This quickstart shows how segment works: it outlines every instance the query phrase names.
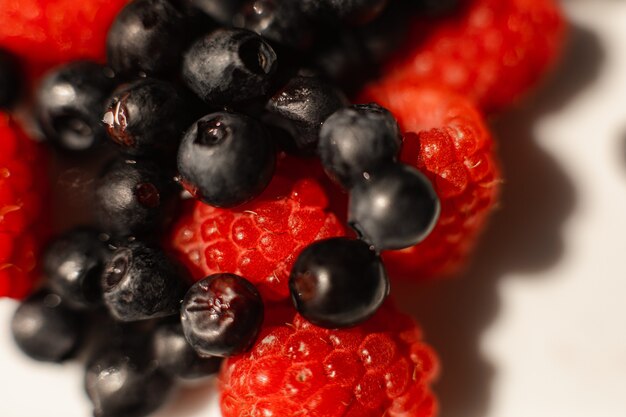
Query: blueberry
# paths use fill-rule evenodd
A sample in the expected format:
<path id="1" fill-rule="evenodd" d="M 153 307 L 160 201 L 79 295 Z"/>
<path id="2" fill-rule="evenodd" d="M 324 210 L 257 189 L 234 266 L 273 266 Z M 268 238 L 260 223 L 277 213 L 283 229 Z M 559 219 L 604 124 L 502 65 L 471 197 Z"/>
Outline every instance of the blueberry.
<path id="1" fill-rule="evenodd" d="M 118 237 L 137 235 L 145 235 L 157 232 L 169 219 L 176 202 L 176 191 L 177 187 L 172 175 L 165 169 L 152 162 L 141 160 L 115 160 L 106 166 L 96 183 L 96 216 L 103 230 Z"/>
<path id="2" fill-rule="evenodd" d="M 246 4 L 241 13 L 236 20 L 237 25 L 255 32 L 267 39 L 280 44 L 297 48 L 305 48 L 312 42 L 313 36 L 313 30 L 312 26 L 301 9 L 299 2 L 274 0 L 252 0 Z"/>
<path id="3" fill-rule="evenodd" d="M 309 77 L 297 76 L 292 79 L 268 101 L 266 108 L 268 112 L 264 120 L 268 123 L 287 132 L 293 141 L 293 147 L 303 154 L 311 154 L 315 152 L 317 146 L 319 132 L 322 124 L 329 116 L 340 108 L 348 104 L 348 100 L 341 91 L 332 84 L 317 77 Z"/>
<path id="4" fill-rule="evenodd" d="M 84 309 L 96 307 L 101 303 L 100 277 L 110 253 L 106 244 L 101 238 L 98 231 L 83 226 L 72 230 L 54 240 L 47 248 L 43 257 L 43 268 L 49 284 L 53 291 L 60 295 L 69 307 L 77 309 Z"/>
<path id="5" fill-rule="evenodd" d="M 130 84 L 120 86 L 109 100 L 103 119 L 106 124 L 109 136 L 119 147 L 122 151 L 131 155 L 166 155 L 176 151 L 182 134 L 192 120 L 194 115 L 188 107 L 183 94 L 169 82 L 148 78 L 138 80 Z"/>
<path id="6" fill-rule="evenodd" d="M 350 187 L 377 168 L 393 161 L 399 151 L 401 144 L 401 135 L 396 120 L 390 112 L 375 104 L 366 104 L 340 109 L 325 121 L 320 132 L 320 141 L 318 147 L 318 153 L 327 172 L 341 184 L 345 187 Z"/>
<path id="7" fill-rule="evenodd" d="M 220 29 L 196 41 L 186 53 L 184 57 L 182 73 L 183 79 L 187 86 L 206 102 L 213 104 L 228 104 L 246 102 L 265 96 L 268 92 L 277 66 L 277 57 L 271 46 L 257 34 L 246 30 L 236 29 Z"/>
<path id="8" fill-rule="evenodd" d="M 324 75 L 335 83 L 348 93 L 357 93 L 362 87 L 366 81 L 376 74 L 376 69 L 371 60 L 367 49 L 358 35 L 351 30 L 342 29 L 328 33 L 316 41 L 312 54 L 316 67 L 320 69 Z"/>
<path id="9" fill-rule="evenodd" d="M 21 304 L 14 313 L 11 324 L 11 330 L 15 341 L 21 350 L 30 357 L 36 360 L 51 362 L 61 362 L 73 356 L 81 341 L 83 332 L 82 323 L 79 316 L 62 305 L 61 297 L 44 290 L 32 295 Z"/>
<path id="10" fill-rule="evenodd" d="M 186 39 L 185 34 L 186 27 L 185 16 L 169 0 L 134 0 L 122 9 L 114 21 L 108 33 L 107 40 L 107 51 L 108 63 L 116 72 L 134 75 L 143 74 L 151 76 L 167 74 L 176 70 L 180 64 L 182 51 Z"/>
<path id="11" fill-rule="evenodd" d="M 141 242 L 135 241 L 115 251 L 106 265 L 101 280 L 105 304 L 112 316 L 120 321 L 136 321 L 169 316 L 176 314 L 179 310 L 181 301 L 188 286 L 189 277 L 182 266 L 167 257 L 163 251 L 155 246 Z"/>
<path id="12" fill-rule="evenodd" d="M 233 19 L 236 13 L 240 8 L 244 1 L 245 0 L 189 0 L 191 4 L 200 9 L 218 22 L 226 26 L 232 25 Z"/>
<path id="13" fill-rule="evenodd" d="M 181 179 L 187 188 L 198 198 L 208 204 L 220 207 L 230 207 L 245 203 L 261 193 L 269 183 L 273 175 L 275 164 L 275 152 L 263 126 L 252 118 L 234 113 L 222 112 L 205 116 L 192 125 L 184 137 L 178 152 L 178 167 Z"/>
<path id="14" fill-rule="evenodd" d="M 243 352 L 251 346 L 259 333 L 263 318 L 264 309 L 262 300 L 257 290 L 250 282 L 239 276 L 232 274 L 217 274 L 208 277 L 194 284 L 186 295 L 181 308 L 181 320 L 186 339 L 200 356 L 232 356 Z"/>
<path id="15" fill-rule="evenodd" d="M 429 180 L 415 168 L 402 164 L 394 163 L 372 174 L 369 179 L 358 183 L 350 190 L 349 213 L 349 223 L 370 243 L 378 250 L 401 249 L 412 246 L 422 241 L 432 231 L 440 212 L 440 203 Z"/>
<path id="16" fill-rule="evenodd" d="M 171 379 L 159 371 L 156 362 L 151 360 L 143 351 L 137 351 L 125 348 L 103 350 L 90 360 L 87 366 L 84 382 L 85 389 L 94 407 L 93 413 L 95 417 L 145 417 L 163 405 L 167 399 L 173 385 Z"/>
<path id="17" fill-rule="evenodd" d="M 36 114 L 39 125 L 46 137 L 56 146 L 64 150 L 79 152 L 92 149 L 106 139 L 106 132 L 101 120 L 102 111 L 105 105 L 105 101 L 115 86 L 115 82 L 112 73 L 105 68 L 93 62 L 85 61 L 77 61 L 59 68 L 47 75 L 40 85 L 36 95 Z"/>
<path id="18" fill-rule="evenodd" d="M 382 304 L 389 292 L 389 284 L 384 267 L 378 255 L 363 241 L 345 238 L 334 238 L 316 242 L 304 249 L 297 258 L 292 270 L 289 283 L 292 299 L 299 313 L 308 320 L 317 325 L 329 328 L 336 328 L 352 326 L 362 322 L 374 314 Z"/>
<path id="19" fill-rule="evenodd" d="M 22 70 L 15 55 L 3 49 L 0 49 L 0 109 L 10 109 L 15 105 L 21 95 L 23 86 L 22 74 Z"/>
<path id="20" fill-rule="evenodd" d="M 152 344 L 152 349 L 154 357 L 162 371 L 171 376 L 186 379 L 195 379 L 214 374 L 219 370 L 221 363 L 221 358 L 211 357 L 204 358 L 199 356 L 186 339 L 180 322 L 176 323 L 167 323 L 160 326 L 153 335 Z"/>

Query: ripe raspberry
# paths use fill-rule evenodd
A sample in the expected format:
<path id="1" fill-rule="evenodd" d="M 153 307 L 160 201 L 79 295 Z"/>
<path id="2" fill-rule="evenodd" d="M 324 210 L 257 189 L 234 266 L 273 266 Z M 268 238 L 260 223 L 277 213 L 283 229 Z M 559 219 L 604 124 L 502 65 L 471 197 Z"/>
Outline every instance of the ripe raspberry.
<path id="1" fill-rule="evenodd" d="M 42 239 L 45 235 L 47 223 L 44 218 L 43 205 L 47 187 L 42 180 L 47 178 L 43 156 L 37 144 L 28 139 L 18 126 L 5 113 L 0 113 L 0 297 L 23 298 L 30 293 L 38 277 L 38 268 L 37 261 Z"/>
<path id="2" fill-rule="evenodd" d="M 393 278 L 425 278 L 451 274 L 460 268 L 475 245 L 478 236 L 498 199 L 500 176 L 491 135 L 482 117 L 473 105 L 465 98 L 436 88 L 390 82 L 368 88 L 363 94 L 364 101 L 374 101 L 389 109 L 396 117 L 402 130 L 410 133 L 406 135 L 400 155 L 401 161 L 419 169 L 431 180 L 441 202 L 441 215 L 432 233 L 421 243 L 405 250 L 387 251 L 383 255 L 388 271 Z"/>
<path id="3" fill-rule="evenodd" d="M 118 12 L 129 0 L 0 0 L 0 45 L 12 51 L 30 63 L 43 63 L 51 65 L 81 58 L 105 61 L 105 40 L 108 29 Z"/>
<path id="4" fill-rule="evenodd" d="M 301 416 L 316 417 L 431 417 L 437 413 L 437 402 L 429 387 L 438 372 L 438 361 L 432 349 L 422 342 L 421 330 L 411 318 L 386 305 L 365 323 L 351 329 L 331 330 L 314 326 L 288 308 L 271 311 L 256 344 L 249 352 L 225 360 L 220 376 L 222 413 L 224 417 Z"/>
<path id="5" fill-rule="evenodd" d="M 387 65 L 383 72 L 387 80 L 404 80 L 444 85 L 474 100 L 483 110 L 492 111 L 500 109 L 516 101 L 540 80 L 543 75 L 555 63 L 564 42 L 566 25 L 558 5 L 554 0 L 461 0 L 462 5 L 456 14 L 438 19 L 426 18 L 419 16 L 413 18 L 407 42 Z"/>
<path id="6" fill-rule="evenodd" d="M 239 274 L 255 284 L 264 298 L 272 300 L 280 300 L 289 297 L 288 280 L 291 268 L 300 251 L 314 241 L 346 234 L 344 228 L 336 216 L 329 209 L 328 197 L 314 176 L 292 179 L 290 169 L 285 169 L 288 164 L 282 163 L 279 171 L 262 195 L 250 203 L 233 209 L 216 208 L 199 202 L 188 202 L 181 217 L 175 226 L 169 242 L 174 252 L 192 272 L 194 279 L 199 280 L 211 274 L 224 272 Z"/>

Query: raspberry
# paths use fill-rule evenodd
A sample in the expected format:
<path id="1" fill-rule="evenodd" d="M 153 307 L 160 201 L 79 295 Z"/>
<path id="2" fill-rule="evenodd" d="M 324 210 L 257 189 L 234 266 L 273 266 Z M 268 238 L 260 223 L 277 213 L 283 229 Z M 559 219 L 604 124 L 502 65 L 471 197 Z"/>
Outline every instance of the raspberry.
<path id="1" fill-rule="evenodd" d="M 554 0 L 461 0 L 464 4 L 454 15 L 438 19 L 415 17 L 411 23 L 410 33 L 406 37 L 408 41 L 387 65 L 383 72 L 387 80 L 404 80 L 444 85 L 471 98 L 485 111 L 495 111 L 513 103 L 538 82 L 555 61 L 564 42 L 566 26 L 559 7 Z"/>
<path id="2" fill-rule="evenodd" d="M 217 208 L 198 202 L 188 202 L 181 217 L 174 227 L 170 240 L 173 251 L 192 272 L 194 279 L 198 280 L 215 273 L 234 273 L 244 277 L 256 285 L 264 298 L 275 300 L 285 299 L 289 296 L 288 281 L 291 268 L 300 251 L 314 241 L 344 235 L 345 231 L 339 220 L 329 209 L 329 202 L 325 191 L 314 177 L 303 176 L 295 180 L 287 178 L 294 174 L 289 162 L 283 162 L 265 192 L 251 203 L 232 209 Z"/>
<path id="3" fill-rule="evenodd" d="M 271 311 L 259 338 L 252 350 L 244 354 L 227 359 L 220 374 L 222 413 L 224 417 L 296 416 L 327 417 L 378 417 L 382 416 L 429 417 L 436 414 L 437 403 L 429 385 L 438 373 L 438 362 L 431 348 L 423 343 L 420 329 L 411 318 L 386 305 L 365 323 L 351 329 L 333 330 L 316 327 L 288 309 L 278 309 Z"/>
<path id="4" fill-rule="evenodd" d="M 40 179 L 47 178 L 43 156 L 37 144 L 28 139 L 18 126 L 5 113 L 0 113 L 0 297 L 23 298 L 30 293 L 38 277 L 38 256 L 41 246 L 41 242 L 46 233 L 46 223 L 42 209 L 45 199 L 46 186 Z"/>
<path id="5" fill-rule="evenodd" d="M 401 161 L 419 169 L 431 180 L 441 203 L 441 215 L 433 231 L 422 243 L 404 250 L 383 252 L 383 257 L 389 273 L 393 278 L 424 278 L 452 274 L 460 268 L 475 245 L 478 236 L 498 199 L 500 178 L 492 137 L 482 117 L 471 102 L 461 96 L 433 87 L 388 83 L 369 87 L 363 94 L 363 99 L 375 101 L 389 109 L 396 117 L 402 130 L 406 133 L 400 156 Z"/>
<path id="6" fill-rule="evenodd" d="M 12 51 L 27 61 L 42 64 L 51 65 L 81 58 L 105 61 L 105 41 L 108 29 L 118 12 L 129 0 L 0 0 L 0 20 L 3 24 L 0 28 L 0 45 Z"/>

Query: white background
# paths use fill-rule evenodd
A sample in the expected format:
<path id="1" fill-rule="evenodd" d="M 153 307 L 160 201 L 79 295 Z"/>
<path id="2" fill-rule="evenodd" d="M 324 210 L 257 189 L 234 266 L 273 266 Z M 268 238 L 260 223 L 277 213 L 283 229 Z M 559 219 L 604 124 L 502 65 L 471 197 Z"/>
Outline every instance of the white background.
<path id="1" fill-rule="evenodd" d="M 423 322 L 427 337 L 441 354 L 444 371 L 437 388 L 442 404 L 441 417 L 624 417 L 626 410 L 626 204 L 626 2 L 618 0 L 570 0 L 563 3 L 573 23 L 571 41 L 563 65 L 535 98 L 494 122 L 507 179 L 502 205 L 465 276 L 434 285 L 407 288 L 401 303 Z M 6 300 L 0 302 L 0 417 L 86 417 L 92 413 L 82 390 L 82 372 L 77 364 L 61 366 L 33 363 L 19 354 L 10 340 L 8 321 L 15 304 Z M 210 399 L 211 387 L 204 385 L 178 394 L 176 403 L 158 415 L 162 417 L 218 416 L 215 402 Z"/>

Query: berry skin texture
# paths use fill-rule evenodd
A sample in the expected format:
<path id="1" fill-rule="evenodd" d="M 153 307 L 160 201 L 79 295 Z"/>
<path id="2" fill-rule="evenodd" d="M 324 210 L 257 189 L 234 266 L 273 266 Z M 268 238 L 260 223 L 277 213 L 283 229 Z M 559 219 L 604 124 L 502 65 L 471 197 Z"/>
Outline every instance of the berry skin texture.
<path id="1" fill-rule="evenodd" d="M 42 208 L 45 201 L 48 187 L 45 156 L 39 146 L 28 138 L 17 124 L 6 114 L 0 112 L 0 296 L 21 299 L 28 295 L 38 280 L 39 274 L 38 262 L 41 244 L 48 234 L 48 218 Z"/>
<path id="2" fill-rule="evenodd" d="M 356 327 L 344 330 L 329 330 L 317 327 L 287 310 L 267 319 L 264 329 L 252 350 L 242 355 L 227 359 L 220 375 L 221 389 L 221 408 L 223 417 L 266 416 L 350 417 L 430 417 L 437 414 L 437 401 L 428 387 L 438 372 L 437 360 L 431 348 L 423 343 L 420 329 L 412 319 L 386 305 L 371 319 Z"/>
<path id="3" fill-rule="evenodd" d="M 480 108 L 488 112 L 496 111 L 516 102 L 537 83 L 558 58 L 565 38 L 566 25 L 558 4 L 553 0 L 461 0 L 457 13 L 437 19 L 418 14 L 412 21 L 406 44 L 398 48 L 397 54 L 388 63 L 382 72 L 385 79 L 400 82 L 416 82 L 443 85 L 474 100 Z"/>
<path id="4" fill-rule="evenodd" d="M 0 30 L 0 45 L 12 51 L 29 62 L 52 65 L 78 59 L 93 59 L 103 63 L 105 56 L 105 41 L 107 32 L 115 16 L 129 0 L 86 0 L 82 1 L 70 0 L 0 0 L 0 21 L 4 22 Z"/>
<path id="5" fill-rule="evenodd" d="M 422 242 L 404 250 L 384 252 L 382 256 L 391 278 L 421 279 L 453 274 L 460 269 L 471 252 L 492 210 L 498 201 L 501 179 L 492 137 L 483 118 L 472 103 L 462 97 L 449 92 L 431 87 L 388 83 L 368 88 L 363 94 L 364 100 L 377 102 L 391 111 L 397 119 L 402 131 L 407 132 L 400 155 L 400 161 L 416 168 L 426 175 L 432 183 L 441 205 L 440 217 L 430 235 Z"/>
<path id="6" fill-rule="evenodd" d="M 291 269 L 299 252 L 315 240 L 345 235 L 345 230 L 338 218 L 329 211 L 329 202 L 324 190 L 316 180 L 305 177 L 294 181 L 289 173 L 279 169 L 267 189 L 258 198 L 247 204 L 233 209 L 216 208 L 199 202 L 188 201 L 180 218 L 174 226 L 167 241 L 173 251 L 192 273 L 194 279 L 199 280 L 216 273 L 233 273 L 244 277 L 255 285 L 265 300 L 286 300 L 289 296 L 288 280 Z"/>

